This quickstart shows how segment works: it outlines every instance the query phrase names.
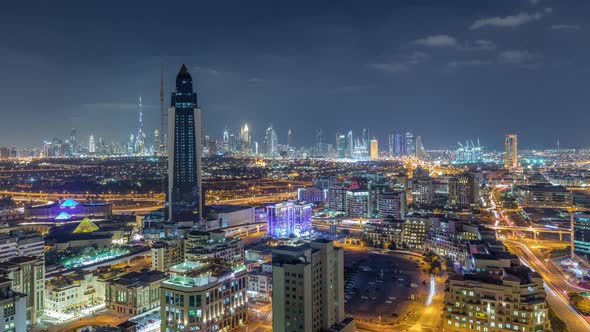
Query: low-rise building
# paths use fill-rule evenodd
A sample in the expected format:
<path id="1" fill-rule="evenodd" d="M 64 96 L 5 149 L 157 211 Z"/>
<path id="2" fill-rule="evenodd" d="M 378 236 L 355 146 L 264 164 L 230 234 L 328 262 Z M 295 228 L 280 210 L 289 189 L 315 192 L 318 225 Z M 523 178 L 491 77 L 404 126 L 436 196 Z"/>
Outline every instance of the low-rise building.
<path id="1" fill-rule="evenodd" d="M 525 266 L 490 265 L 485 272 L 452 275 L 446 282 L 445 293 L 445 308 L 443 322 L 446 330 L 455 332 L 472 331 L 519 331 L 542 332 L 551 330 L 548 314 L 548 307 L 542 277 Z"/>
<path id="2" fill-rule="evenodd" d="M 46 282 L 46 297 L 45 314 L 58 319 L 63 320 L 69 319 L 75 317 L 78 311 L 86 306 L 95 306 L 104 301 L 105 290 L 103 281 L 100 281 L 98 276 L 91 271 L 81 271 L 70 275 L 54 277 Z"/>
<path id="3" fill-rule="evenodd" d="M 227 237 L 225 232 L 220 230 L 209 231 L 211 232 L 193 231 L 187 232 L 187 236 L 184 242 L 184 260 L 195 261 L 202 261 L 207 259 L 218 258 L 233 264 L 240 264 L 244 262 L 244 243 L 240 238 L 232 237 Z"/>
<path id="4" fill-rule="evenodd" d="M 262 268 L 257 268 L 257 269 L 250 271 L 248 278 L 248 285 L 247 294 L 249 299 L 254 300 L 270 301 L 272 297 L 272 271 L 266 271 Z"/>
<path id="5" fill-rule="evenodd" d="M 175 332 L 186 331 L 227 331 L 235 329 L 246 323 L 248 319 L 247 312 L 247 283 L 248 273 L 244 265 L 232 265 L 212 261 L 204 262 L 186 261 L 170 268 L 171 277 L 162 283 L 161 300 L 161 331 Z"/>
<path id="6" fill-rule="evenodd" d="M 512 191 L 517 201 L 520 206 L 529 207 L 562 208 L 567 208 L 573 206 L 573 193 L 562 186 L 558 185 L 556 186 L 546 183 L 547 184 L 521 185 L 513 186 Z"/>
<path id="7" fill-rule="evenodd" d="M 26 256 L 44 258 L 44 245 L 45 243 L 43 237 L 35 233 L 29 233 L 12 231 L 12 232 L 0 235 L 0 262 L 6 261 L 13 257 Z"/>
<path id="8" fill-rule="evenodd" d="M 174 239 L 162 239 L 154 243 L 151 248 L 151 260 L 152 270 L 155 270 L 165 272 L 172 266 L 181 263 L 184 259 L 184 241 L 180 238 L 176 238 Z"/>
<path id="9" fill-rule="evenodd" d="M 163 281 L 167 279 L 166 274 L 160 271 L 149 271 L 147 272 L 131 272 L 111 280 L 106 280 L 105 289 L 105 301 L 107 308 L 116 312 L 121 313 L 135 315 L 140 314 L 152 309 L 157 308 L 160 304 L 160 287 Z"/>

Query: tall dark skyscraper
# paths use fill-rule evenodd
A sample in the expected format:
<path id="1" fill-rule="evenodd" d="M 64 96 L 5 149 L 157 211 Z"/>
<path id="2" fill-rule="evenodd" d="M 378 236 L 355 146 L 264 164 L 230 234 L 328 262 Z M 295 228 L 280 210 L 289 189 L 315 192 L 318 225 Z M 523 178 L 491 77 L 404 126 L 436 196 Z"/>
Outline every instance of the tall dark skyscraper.
<path id="1" fill-rule="evenodd" d="M 171 94 L 171 106 L 168 111 L 168 219 L 174 222 L 197 222 L 202 216 L 201 150 L 201 111 L 197 104 L 197 95 L 193 90 L 193 79 L 184 64 L 176 77 L 176 91 Z"/>

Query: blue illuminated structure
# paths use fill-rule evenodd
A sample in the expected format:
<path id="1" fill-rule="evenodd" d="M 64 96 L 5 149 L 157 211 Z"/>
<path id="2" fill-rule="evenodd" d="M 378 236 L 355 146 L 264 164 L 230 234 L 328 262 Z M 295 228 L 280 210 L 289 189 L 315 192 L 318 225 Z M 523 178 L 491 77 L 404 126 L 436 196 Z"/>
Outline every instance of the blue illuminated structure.
<path id="1" fill-rule="evenodd" d="M 73 217 L 69 214 L 65 212 L 61 212 L 56 218 L 55 216 L 55 220 L 68 220 L 72 218 Z"/>
<path id="2" fill-rule="evenodd" d="M 312 210 L 312 204 L 308 203 L 292 201 L 285 201 L 285 202 L 273 204 L 267 206 L 267 234 L 272 237 L 277 238 L 286 238 L 292 235 L 299 237 L 300 236 L 307 235 L 311 232 Z"/>
<path id="3" fill-rule="evenodd" d="M 60 207 L 63 208 L 75 208 L 79 203 L 74 200 L 70 198 L 68 198 L 60 204 Z"/>

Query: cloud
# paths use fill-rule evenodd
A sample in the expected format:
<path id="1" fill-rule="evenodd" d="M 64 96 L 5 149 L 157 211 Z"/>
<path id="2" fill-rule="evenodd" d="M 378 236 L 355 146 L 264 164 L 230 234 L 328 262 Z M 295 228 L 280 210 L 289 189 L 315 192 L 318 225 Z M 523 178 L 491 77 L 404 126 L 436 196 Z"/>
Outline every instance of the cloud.
<path id="1" fill-rule="evenodd" d="M 569 25 L 563 24 L 561 25 L 553 25 L 549 28 L 552 30 L 580 30 L 582 26 L 578 25 Z"/>
<path id="2" fill-rule="evenodd" d="M 248 82 L 253 83 L 262 83 L 266 81 L 262 78 L 256 77 L 252 77 L 254 78 L 250 78 L 249 77 Z"/>
<path id="3" fill-rule="evenodd" d="M 500 63 L 511 64 L 516 64 L 520 65 L 529 63 L 534 57 L 529 51 L 525 50 L 507 50 L 509 51 L 504 51 L 499 54 L 498 59 Z"/>
<path id="4" fill-rule="evenodd" d="M 537 5 L 542 1 L 538 0 L 529 0 L 529 2 L 533 5 Z"/>
<path id="5" fill-rule="evenodd" d="M 469 59 L 471 60 L 463 60 L 453 61 L 448 63 L 448 66 L 453 68 L 466 67 L 471 67 L 487 65 L 491 64 L 491 62 L 487 60 L 473 59 Z"/>
<path id="6" fill-rule="evenodd" d="M 418 45 L 429 47 L 454 47 L 458 45 L 457 41 L 454 37 L 447 35 L 433 35 L 413 41 L 412 43 Z"/>
<path id="7" fill-rule="evenodd" d="M 413 53 L 403 56 L 397 58 L 398 60 L 387 63 L 377 63 L 369 64 L 368 66 L 374 69 L 386 72 L 392 73 L 396 73 L 408 71 L 411 67 L 427 61 L 430 56 L 426 53 L 418 51 L 414 51 Z"/>
<path id="8" fill-rule="evenodd" d="M 401 63 L 377 63 L 375 64 L 370 64 L 369 66 L 375 69 L 388 72 L 393 73 L 403 72 L 409 70 L 409 66 L 405 64 Z"/>
<path id="9" fill-rule="evenodd" d="M 502 17 L 496 17 L 484 18 L 476 20 L 469 28 L 470 30 L 474 30 L 489 26 L 494 27 L 515 27 L 531 22 L 536 21 L 541 19 L 545 14 L 542 12 L 528 13 L 522 12 L 518 14 L 510 16 Z M 550 8 L 546 8 L 544 13 L 549 13 L 553 10 Z"/>
<path id="10" fill-rule="evenodd" d="M 218 70 L 211 68 L 199 66 L 190 66 L 191 70 L 197 71 L 201 73 L 212 75 L 218 76 L 220 73 Z"/>
<path id="11" fill-rule="evenodd" d="M 487 40 L 477 40 L 470 44 L 468 43 L 464 48 L 468 50 L 494 50 L 496 49 L 496 45 L 493 41 Z"/>

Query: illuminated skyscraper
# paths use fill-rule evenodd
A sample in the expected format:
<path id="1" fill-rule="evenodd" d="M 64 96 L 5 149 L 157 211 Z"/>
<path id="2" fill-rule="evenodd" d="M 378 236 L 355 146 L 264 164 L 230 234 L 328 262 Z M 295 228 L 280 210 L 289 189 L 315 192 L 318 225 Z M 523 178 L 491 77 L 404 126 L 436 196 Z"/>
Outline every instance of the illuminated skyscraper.
<path id="1" fill-rule="evenodd" d="M 390 157 L 393 156 L 394 156 L 395 142 L 395 135 L 393 134 L 389 134 L 388 137 L 388 152 Z"/>
<path id="2" fill-rule="evenodd" d="M 276 132 L 272 126 L 272 125 L 267 128 L 265 137 L 264 146 L 264 152 L 267 157 L 274 157 L 278 155 L 277 144 L 277 140 L 278 140 Z"/>
<path id="3" fill-rule="evenodd" d="M 138 133 L 136 137 L 135 145 L 134 149 L 136 154 L 142 155 L 144 154 L 145 140 L 145 134 L 143 131 L 143 110 L 141 96 L 139 97 L 138 114 Z"/>
<path id="4" fill-rule="evenodd" d="M 292 133 L 291 129 L 288 130 L 287 145 L 288 147 L 292 147 Z"/>
<path id="5" fill-rule="evenodd" d="M 352 131 L 349 131 L 347 135 L 347 152 L 346 157 L 351 158 L 352 158 L 354 150 L 354 140 Z"/>
<path id="6" fill-rule="evenodd" d="M 176 77 L 176 91 L 171 94 L 171 106 L 168 111 L 168 215 L 168 219 L 174 222 L 194 222 L 199 220 L 202 216 L 201 149 L 202 151 L 201 136 L 201 111 L 197 103 L 197 95 L 193 90 L 193 79 L 184 64 Z"/>
<path id="7" fill-rule="evenodd" d="M 514 168 L 518 167 L 518 162 L 517 139 L 517 134 L 506 134 L 505 139 L 505 168 Z"/>
<path id="8" fill-rule="evenodd" d="M 376 160 L 379 159 L 378 143 L 377 139 L 373 138 L 370 142 L 370 157 L 372 160 Z"/>
<path id="9" fill-rule="evenodd" d="M 404 137 L 403 135 L 398 133 L 399 134 L 395 134 L 394 141 L 395 146 L 394 150 L 395 156 L 399 157 L 404 155 L 405 153 L 405 142 Z"/>
<path id="10" fill-rule="evenodd" d="M 340 133 L 336 135 L 336 147 L 337 153 L 339 158 L 345 158 L 347 153 L 347 146 L 346 141 L 347 143 L 346 136 Z"/>
<path id="11" fill-rule="evenodd" d="M 405 155 L 411 156 L 415 156 L 416 154 L 416 147 L 414 135 L 412 132 L 406 132 L 405 135 Z"/>
<path id="12" fill-rule="evenodd" d="M 71 132 L 70 139 L 70 151 L 72 155 L 77 153 L 77 147 L 76 134 L 76 130 L 74 127 Z"/>
<path id="13" fill-rule="evenodd" d="M 96 147 L 94 137 L 91 133 L 89 140 L 88 152 L 91 153 L 95 153 L 96 151 Z"/>
<path id="14" fill-rule="evenodd" d="M 426 153 L 423 145 L 421 136 L 417 136 L 416 139 L 416 157 L 421 160 L 425 158 L 426 157 Z"/>
<path id="15" fill-rule="evenodd" d="M 153 151 L 154 155 L 159 155 L 160 147 L 160 140 L 159 133 L 158 129 L 155 129 L 154 134 L 154 144 Z"/>

